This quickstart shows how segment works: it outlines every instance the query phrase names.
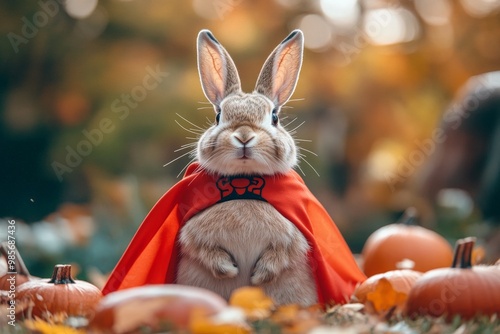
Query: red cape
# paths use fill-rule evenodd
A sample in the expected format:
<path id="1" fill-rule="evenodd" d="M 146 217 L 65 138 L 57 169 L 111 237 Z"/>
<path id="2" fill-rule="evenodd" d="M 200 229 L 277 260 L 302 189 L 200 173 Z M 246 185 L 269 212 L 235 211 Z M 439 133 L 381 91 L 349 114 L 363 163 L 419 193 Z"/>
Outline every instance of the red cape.
<path id="1" fill-rule="evenodd" d="M 194 163 L 189 166 L 183 179 L 166 192 L 149 213 L 136 233 L 122 257 L 111 274 L 103 290 L 103 295 L 114 291 L 149 284 L 175 283 L 179 251 L 176 242 L 178 232 L 185 222 L 199 212 L 216 203 L 236 199 L 250 199 L 267 201 L 296 226 L 305 237 L 310 245 L 309 261 L 315 277 L 319 302 L 323 304 L 334 303 L 344 303 L 349 300 L 357 284 L 367 279 L 357 265 L 344 239 L 324 208 L 308 189 L 298 174 L 294 171 L 278 176 L 225 177 L 209 174 L 200 169 L 198 164 Z"/>

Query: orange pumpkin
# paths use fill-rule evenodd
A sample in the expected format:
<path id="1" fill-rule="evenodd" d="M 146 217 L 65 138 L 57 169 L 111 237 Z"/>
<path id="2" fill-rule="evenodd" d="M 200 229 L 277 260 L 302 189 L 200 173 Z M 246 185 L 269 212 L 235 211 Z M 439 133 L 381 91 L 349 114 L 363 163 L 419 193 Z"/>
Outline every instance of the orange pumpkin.
<path id="1" fill-rule="evenodd" d="M 416 281 L 407 299 L 406 312 L 411 318 L 420 315 L 429 315 L 437 317 L 445 316 L 448 321 L 452 320 L 454 316 L 459 315 L 464 319 L 470 319 L 480 315 L 495 315 L 500 316 L 500 266 L 486 266 L 482 265 L 472 266 L 471 259 L 475 238 L 468 238 L 457 241 L 454 259 L 451 268 L 442 268 L 429 271 Z"/>
<path id="2" fill-rule="evenodd" d="M 98 305 L 96 313 L 89 326 L 93 331 L 111 333 L 116 334 L 134 332 L 145 326 L 152 330 L 158 330 L 167 325 L 172 326 L 176 329 L 187 329 L 193 317 L 202 317 L 214 315 L 226 308 L 227 303 L 223 298 L 211 291 L 200 288 L 173 284 L 165 285 L 151 285 L 116 291 L 105 296 Z"/>
<path id="3" fill-rule="evenodd" d="M 396 270 L 390 271 L 372 276 L 359 285 L 356 289 L 353 294 L 354 301 L 365 303 L 367 294 L 374 291 L 378 282 L 383 278 L 388 280 L 396 291 L 408 294 L 413 286 L 416 280 L 422 276 L 423 273 L 408 269 L 402 269 L 400 270 Z"/>
<path id="4" fill-rule="evenodd" d="M 363 262 L 362 269 L 368 277 L 376 274 L 398 269 L 397 264 L 406 259 L 414 261 L 414 271 L 425 272 L 432 269 L 448 266 L 453 257 L 453 250 L 450 244 L 441 236 L 435 232 L 417 225 L 413 225 L 417 217 L 415 209 L 408 208 L 399 223 L 387 225 L 375 231 L 367 240 L 362 251 Z"/>
<path id="5" fill-rule="evenodd" d="M 371 296 L 380 288 L 380 282 L 383 280 L 387 280 L 390 284 L 395 292 L 405 295 L 408 295 L 416 280 L 422 276 L 422 273 L 408 269 L 401 269 L 378 274 L 370 277 L 358 286 L 355 290 L 352 297 L 352 302 L 357 302 L 365 304 L 367 306 L 372 300 Z M 405 299 L 388 301 L 387 306 L 389 307 L 378 310 L 373 307 L 367 307 L 366 310 L 370 313 L 376 313 L 380 311 L 386 312 L 393 308 L 396 308 L 398 312 L 403 309 Z M 388 295 L 383 297 L 387 299 Z"/>
<path id="6" fill-rule="evenodd" d="M 71 275 L 71 265 L 56 265 L 51 279 L 44 279 L 28 281 L 18 287 L 17 298 L 21 301 L 29 301 L 30 307 L 25 312 L 25 316 L 35 316 L 48 319 L 55 315 L 60 315 L 89 317 L 93 316 L 96 305 L 102 297 L 101 291 L 93 285 L 87 282 L 79 280 L 74 280 Z"/>

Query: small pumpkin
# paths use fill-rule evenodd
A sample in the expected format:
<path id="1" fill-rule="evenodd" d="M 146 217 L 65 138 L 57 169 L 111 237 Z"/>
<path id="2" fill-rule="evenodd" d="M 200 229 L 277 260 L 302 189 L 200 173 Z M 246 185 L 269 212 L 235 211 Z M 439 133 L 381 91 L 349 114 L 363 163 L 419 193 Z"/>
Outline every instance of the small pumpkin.
<path id="1" fill-rule="evenodd" d="M 176 330 L 183 330 L 187 329 L 194 317 L 203 317 L 217 314 L 227 307 L 227 303 L 223 298 L 211 291 L 205 289 L 175 284 L 168 284 L 164 285 L 149 285 L 117 291 L 106 295 L 101 301 L 97 307 L 95 315 L 88 326 L 93 330 L 99 332 L 119 334 L 138 331 L 142 327 L 147 327 L 153 331 L 160 330 L 166 325 L 174 326 Z"/>
<path id="2" fill-rule="evenodd" d="M 32 277 L 29 272 L 20 254 L 15 246 L 10 245 L 6 242 L 2 242 L 0 245 L 0 254 L 5 258 L 6 262 L 6 272 L 0 278 L 0 290 L 8 291 L 13 290 L 12 284 L 16 287 L 32 279 Z"/>
<path id="3" fill-rule="evenodd" d="M 475 239 L 471 237 L 457 241 L 454 257 L 451 268 L 442 268 L 429 271 L 416 281 L 408 297 L 406 307 L 406 314 L 413 318 L 419 315 L 428 315 L 436 317 L 445 316 L 448 321 L 452 320 L 457 314 L 464 319 L 470 319 L 480 315 L 490 316 L 495 314 L 500 317 L 500 266 L 490 266 L 482 265 L 472 266 L 471 260 Z"/>
<path id="4" fill-rule="evenodd" d="M 56 315 L 91 317 L 94 313 L 95 307 L 102 297 L 101 291 L 93 285 L 85 281 L 77 280 L 73 279 L 71 273 L 71 265 L 64 264 L 55 266 L 51 279 L 44 279 L 28 281 L 18 287 L 17 296 L 20 301 L 29 301 L 30 306 L 25 313 L 26 316 L 39 317 L 49 319 Z"/>
<path id="5" fill-rule="evenodd" d="M 383 296 L 386 300 L 387 307 L 383 307 L 382 309 L 378 309 L 372 305 L 371 307 L 366 307 L 371 302 L 373 302 L 372 295 L 380 289 L 380 285 L 383 280 L 388 281 L 395 292 L 406 296 L 408 295 L 416 280 L 422 276 L 422 273 L 409 269 L 400 269 L 378 274 L 371 276 L 356 288 L 351 299 L 353 302 L 357 302 L 365 304 L 365 309 L 370 313 L 387 312 L 394 308 L 399 314 L 403 309 L 406 298 L 387 300 L 389 296 Z"/>
<path id="6" fill-rule="evenodd" d="M 362 253 L 363 260 L 362 269 L 368 277 L 381 273 L 397 269 L 397 264 L 406 259 L 414 261 L 414 271 L 425 272 L 432 269 L 449 266 L 453 256 L 453 250 L 450 244 L 441 236 L 435 232 L 421 226 L 415 225 L 417 218 L 417 213 L 414 208 L 410 208 L 405 211 L 403 216 L 398 223 L 387 225 L 377 230 L 369 236 L 363 248 Z"/>

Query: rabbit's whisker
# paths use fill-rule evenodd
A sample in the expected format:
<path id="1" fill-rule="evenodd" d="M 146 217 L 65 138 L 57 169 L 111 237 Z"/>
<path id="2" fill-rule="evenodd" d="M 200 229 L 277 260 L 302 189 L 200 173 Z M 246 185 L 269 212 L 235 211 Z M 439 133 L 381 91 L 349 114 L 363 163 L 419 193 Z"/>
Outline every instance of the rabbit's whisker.
<path id="1" fill-rule="evenodd" d="M 294 128 L 288 131 L 291 133 L 295 133 L 297 129 L 303 125 L 304 123 L 305 125 L 305 121 L 303 121 L 303 122 L 299 124 L 299 125 Z"/>
<path id="2" fill-rule="evenodd" d="M 196 157 L 195 157 L 191 159 L 181 170 L 177 175 L 176 177 L 179 178 L 179 177 L 187 168 L 190 164 L 196 160 Z"/>
<path id="3" fill-rule="evenodd" d="M 304 177 L 306 175 L 304 171 L 302 169 L 298 163 L 296 166 L 302 174 Z"/>
<path id="4" fill-rule="evenodd" d="M 311 154 L 315 156 L 318 156 L 318 154 L 310 150 L 306 149 L 302 147 L 298 147 L 300 151 L 301 150 L 302 150 Z"/>
<path id="5" fill-rule="evenodd" d="M 182 145 L 180 148 L 179 148 L 175 150 L 174 149 L 174 153 L 190 148 L 195 147 L 197 143 L 195 142 L 187 144 Z"/>
<path id="6" fill-rule="evenodd" d="M 197 141 L 195 141 L 181 145 L 181 147 L 186 147 L 193 146 L 197 144 Z M 198 139 L 196 138 L 192 138 L 196 140 Z"/>
<path id="7" fill-rule="evenodd" d="M 194 148 L 193 150 L 191 150 L 175 158 L 169 162 L 163 165 L 163 167 L 165 167 L 178 160 L 186 156 L 195 152 Z"/>
<path id="8" fill-rule="evenodd" d="M 194 129 L 190 129 L 185 127 L 182 125 L 176 120 L 175 119 L 175 123 L 178 125 L 184 130 L 193 134 L 199 135 L 203 133 L 203 130 Z"/>
<path id="9" fill-rule="evenodd" d="M 286 128 L 291 124 L 297 120 L 297 117 L 295 117 L 295 118 L 285 125 L 282 127 Z"/>
<path id="10" fill-rule="evenodd" d="M 206 130 L 201 127 L 195 124 L 184 117 L 178 113 L 176 113 L 176 115 L 186 122 L 190 124 L 200 130 L 205 131 L 203 130 Z"/>
<path id="11" fill-rule="evenodd" d="M 319 178 L 320 176 L 320 175 L 314 167 L 306 160 L 304 156 L 300 155 L 299 156 L 300 160 L 304 161 L 315 173 Z"/>

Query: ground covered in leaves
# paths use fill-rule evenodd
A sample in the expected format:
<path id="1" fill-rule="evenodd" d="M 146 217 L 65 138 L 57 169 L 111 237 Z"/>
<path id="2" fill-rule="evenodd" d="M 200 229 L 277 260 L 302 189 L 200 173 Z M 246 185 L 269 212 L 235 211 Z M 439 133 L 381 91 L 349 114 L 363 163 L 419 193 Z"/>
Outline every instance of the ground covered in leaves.
<path id="1" fill-rule="evenodd" d="M 436 319 L 428 317 L 412 320 L 402 318 L 385 321 L 352 309 L 348 307 L 335 307 L 322 313 L 309 310 L 278 310 L 267 318 L 255 320 L 248 320 L 246 330 L 237 325 L 226 325 L 206 331 L 202 327 L 199 333 L 253 333 L 272 334 L 287 333 L 291 334 L 300 333 L 323 334 L 330 333 L 353 334 L 357 333 L 362 334 L 402 333 L 407 334 L 427 333 L 432 334 L 493 334 L 500 333 L 500 320 L 493 318 L 489 319 L 485 318 L 467 322 L 463 322 L 458 318 L 451 323 L 447 323 L 441 319 Z M 57 324 L 39 320 L 17 323 L 15 327 L 3 324 L 0 328 L 0 332 L 5 334 L 24 333 L 65 334 L 82 334 L 92 332 L 84 328 L 75 328 L 67 324 Z M 175 330 L 174 326 L 165 324 L 161 331 L 151 331 L 147 328 L 142 328 L 136 333 L 168 333 L 185 332 Z"/>
<path id="2" fill-rule="evenodd" d="M 281 333 L 288 334 L 308 333 L 317 334 L 329 333 L 356 334 L 396 333 L 413 334 L 421 333 L 438 334 L 444 333 L 457 334 L 491 334 L 500 333 L 500 319 L 495 316 L 488 318 L 479 318 L 469 321 L 461 321 L 459 317 L 454 318 L 450 323 L 441 318 L 422 317 L 415 319 L 409 319 L 399 314 L 396 309 L 377 314 L 363 304 L 355 303 L 330 307 L 326 311 L 318 307 L 303 308 L 293 305 L 274 307 L 272 303 L 266 296 L 254 291 L 245 291 L 242 295 L 231 302 L 226 312 L 221 313 L 217 320 L 193 316 L 189 329 L 180 330 L 171 323 L 167 322 L 161 324 L 160 328 L 153 330 L 147 326 L 139 328 L 131 333 L 208 333 L 215 334 L 230 333 L 241 334 L 248 333 L 277 334 Z M 13 327 L 2 319 L 0 327 L 0 333 L 10 334 L 17 333 L 68 334 L 101 333 L 88 328 L 88 319 L 67 318 L 63 319 L 44 320 L 40 319 L 19 321 Z"/>

